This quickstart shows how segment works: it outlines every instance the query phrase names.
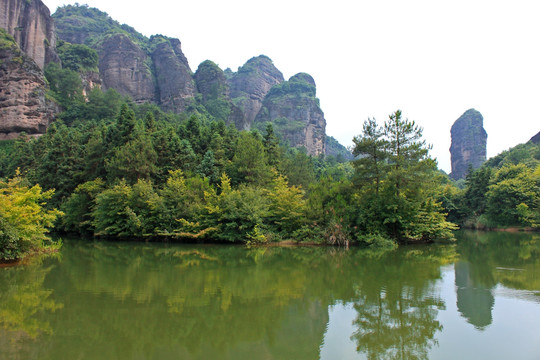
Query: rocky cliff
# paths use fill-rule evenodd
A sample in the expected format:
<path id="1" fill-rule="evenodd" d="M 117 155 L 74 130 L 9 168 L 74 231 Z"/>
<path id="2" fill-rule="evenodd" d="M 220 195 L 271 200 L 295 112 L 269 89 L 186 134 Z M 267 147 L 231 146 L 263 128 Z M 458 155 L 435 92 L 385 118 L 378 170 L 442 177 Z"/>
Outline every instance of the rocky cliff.
<path id="1" fill-rule="evenodd" d="M 156 82 L 155 86 L 157 94 L 157 99 L 163 110 L 178 113 L 184 111 L 193 100 L 196 92 L 195 86 L 190 68 L 188 62 L 181 49 L 181 45 L 179 39 L 170 39 L 162 37 L 154 37 L 155 44 L 152 59 L 155 71 Z"/>
<path id="2" fill-rule="evenodd" d="M 193 75 L 187 59 L 182 51 L 180 40 L 158 35 L 148 38 L 126 25 L 122 25 L 98 9 L 76 4 L 59 8 L 53 16 L 56 22 L 57 35 L 60 40 L 58 50 L 67 68 L 80 73 L 84 95 L 97 86 L 105 90 L 113 88 L 123 95 L 131 97 L 136 103 L 150 102 L 159 105 L 163 110 L 178 113 L 191 109 L 208 114 L 211 118 L 235 124 L 238 129 L 245 130 L 262 126 L 268 122 L 273 123 L 278 135 L 292 146 L 304 146 L 311 155 L 325 154 L 328 141 L 325 132 L 326 122 L 315 93 L 315 83 L 309 75 L 300 73 L 285 82 L 282 74 L 274 65 L 271 59 L 263 55 L 251 58 L 235 72 L 228 69 L 224 71 L 210 61 L 204 61 Z M 55 51 L 55 24 L 50 18 L 48 8 L 39 0 L 0 0 L 1 9 L 0 24 L 13 33 L 23 50 L 31 56 L 41 68 L 50 61 L 59 59 Z M 38 127 L 14 124 L 12 119 L 10 132 L 17 132 L 24 128 L 33 133 L 43 132 L 52 117 L 50 104 L 44 100 L 45 83 L 40 71 L 30 74 L 35 84 L 32 94 L 42 94 L 39 101 L 33 101 L 45 111 Z M 14 79 L 21 74 L 12 66 L 9 70 L 10 87 L 2 90 L 6 94 L 21 86 Z M 82 64 L 68 64 L 68 59 L 78 58 Z M 333 152 L 347 151 L 342 147 L 332 146 Z M 93 53 L 94 59 L 86 64 L 86 60 Z M 27 113 L 22 108 L 16 111 Z M 28 67 L 26 57 L 23 63 Z M 8 132 L 6 124 L 3 131 Z"/>
<path id="3" fill-rule="evenodd" d="M 106 37 L 98 49 L 99 57 L 99 72 L 102 79 L 102 86 L 105 90 L 110 88 L 114 88 L 122 95 L 130 96 L 136 103 L 153 102 L 156 98 L 155 93 L 155 89 L 149 64 L 149 58 L 145 52 L 126 35 L 119 33 Z"/>
<path id="4" fill-rule="evenodd" d="M 265 97 L 273 86 L 279 84 L 284 81 L 283 75 L 274 65 L 271 59 L 263 55 L 260 55 L 249 60 L 234 73 L 230 81 L 231 93 L 231 97 L 233 104 L 242 110 L 243 116 L 236 123 L 237 128 L 243 130 L 249 130 L 262 107 L 263 101 Z"/>
<path id="5" fill-rule="evenodd" d="M 458 119 L 456 120 L 451 129 L 451 147 L 450 147 L 452 171 L 450 177 L 455 180 L 465 178 L 470 164 L 475 169 L 481 166 L 486 160 L 486 154 L 487 134 L 483 126 L 483 118 L 480 112 L 473 109 L 469 109 Z"/>
<path id="6" fill-rule="evenodd" d="M 0 77 L 1 81 L 0 92 L 0 140 L 16 138 L 23 131 L 31 135 L 44 133 L 58 109 L 55 104 L 46 98 L 46 83 L 43 73 L 35 61 L 22 51 L 11 36 L 4 30 L 0 28 Z"/>
<path id="7" fill-rule="evenodd" d="M 55 51 L 56 43 L 55 23 L 50 16 L 50 12 L 46 5 L 40 0 L 0 0 L 0 27 L 6 30 L 15 39 L 21 50 L 33 60 L 42 70 L 47 63 L 52 61 L 59 62 L 58 56 Z"/>
<path id="8" fill-rule="evenodd" d="M 273 124 L 276 131 L 290 146 L 297 147 L 305 147 L 309 155 L 317 156 L 325 153 L 326 135 L 326 121 L 316 96 L 316 86 L 312 77 L 305 73 L 298 73 L 283 83 L 273 86 L 264 99 L 261 109 L 255 119 L 255 123 L 262 123 L 269 122 Z"/>

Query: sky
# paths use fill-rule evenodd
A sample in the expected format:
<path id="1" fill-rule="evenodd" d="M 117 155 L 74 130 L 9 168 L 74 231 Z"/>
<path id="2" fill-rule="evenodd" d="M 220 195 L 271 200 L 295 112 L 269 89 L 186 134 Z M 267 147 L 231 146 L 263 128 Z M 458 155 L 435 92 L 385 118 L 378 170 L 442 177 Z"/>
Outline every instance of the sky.
<path id="1" fill-rule="evenodd" d="M 540 2 L 536 0 L 332 0 L 278 0 L 259 2 L 252 0 L 200 0 L 182 1 L 160 0 L 89 0 L 80 2 L 108 13 L 113 19 L 131 26 L 146 36 L 159 34 L 180 39 L 183 51 L 193 72 L 203 60 L 211 59 L 223 69 L 230 68 L 235 71 L 251 57 L 263 54 L 271 58 L 286 79 L 299 72 L 307 72 L 316 80 L 318 97 L 327 122 L 327 134 L 336 138 L 345 146 L 351 146 L 353 137 L 361 133 L 363 121 L 374 117 L 381 126 L 395 110 L 400 109 L 405 117 L 421 126 L 425 140 L 432 145 L 431 156 L 437 159 L 440 168 L 450 173 L 450 130 L 453 123 L 468 109 L 474 108 L 482 113 L 488 137 L 487 148 L 488 158 L 529 139 L 540 131 L 540 114 L 536 106 L 540 99 L 540 22 L 537 18 L 540 13 Z M 63 0 L 43 0 L 53 14 L 57 7 L 75 2 Z"/>

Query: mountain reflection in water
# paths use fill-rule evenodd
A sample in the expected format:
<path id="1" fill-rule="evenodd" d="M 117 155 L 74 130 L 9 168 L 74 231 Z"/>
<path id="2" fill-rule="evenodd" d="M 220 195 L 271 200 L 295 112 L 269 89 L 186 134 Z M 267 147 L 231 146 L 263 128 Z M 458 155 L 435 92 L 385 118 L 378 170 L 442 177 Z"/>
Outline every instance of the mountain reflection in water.
<path id="1" fill-rule="evenodd" d="M 503 296 L 505 306 L 514 311 L 516 321 L 523 322 L 519 311 L 525 301 L 527 317 L 540 317 L 539 286 L 539 261 L 540 247 L 537 234 L 467 233 L 463 232 L 457 244 L 403 247 L 390 252 L 331 248 L 246 248 L 234 246 L 218 246 L 66 241 L 59 257 L 42 259 L 38 264 L 0 269 L 0 326 L 0 358 L 31 359 L 81 358 L 88 359 L 318 359 L 432 359 L 445 358 L 449 350 L 467 357 L 484 353 L 486 340 L 490 342 L 491 359 L 506 353 L 497 347 L 507 346 L 497 336 L 504 332 L 494 315 Z M 505 318 L 499 322 L 521 336 L 513 350 L 519 359 L 538 359 L 540 325 L 517 326 Z"/>

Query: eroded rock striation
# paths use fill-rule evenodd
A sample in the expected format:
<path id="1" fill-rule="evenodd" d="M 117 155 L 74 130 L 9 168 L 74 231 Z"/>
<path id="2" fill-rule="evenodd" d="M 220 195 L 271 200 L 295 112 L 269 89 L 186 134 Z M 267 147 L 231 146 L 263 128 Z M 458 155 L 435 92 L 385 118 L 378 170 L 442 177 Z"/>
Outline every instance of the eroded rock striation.
<path id="1" fill-rule="evenodd" d="M 35 61 L 24 53 L 15 42 L 4 30 L 0 30 L 0 77 L 1 81 L 0 92 L 0 140 L 17 138 L 22 131 L 30 135 L 43 134 L 53 119 L 58 109 L 55 103 L 46 98 L 46 83 L 43 73 Z"/>
<path id="2" fill-rule="evenodd" d="M 450 147 L 452 171 L 450 177 L 456 180 L 464 178 L 466 176 L 469 166 L 472 165 L 473 169 L 479 168 L 486 160 L 487 133 L 483 127 L 483 118 L 480 112 L 473 109 L 468 109 L 461 117 L 456 120 L 451 129 L 451 147 Z"/>
<path id="3" fill-rule="evenodd" d="M 46 64 L 52 61 L 60 62 L 55 50 L 56 46 L 56 39 L 55 24 L 46 5 L 40 0 L 0 0 L 0 27 L 6 30 L 15 39 L 21 50 L 35 62 L 42 70 Z"/>
<path id="4" fill-rule="evenodd" d="M 195 95 L 196 90 L 191 71 L 188 62 L 181 49 L 181 42 L 177 39 L 160 38 L 159 43 L 155 45 L 155 49 L 152 54 L 152 59 L 155 70 L 157 98 L 158 102 L 164 110 L 179 113 L 185 110 L 192 101 Z"/>
<path id="5" fill-rule="evenodd" d="M 130 96 L 136 103 L 155 102 L 155 89 L 149 64 L 150 60 L 146 53 L 126 35 L 119 33 L 110 36 L 105 39 L 98 50 L 99 54 L 99 70 L 102 80 L 102 86 L 104 90 L 111 88 L 115 89 L 122 95 Z"/>

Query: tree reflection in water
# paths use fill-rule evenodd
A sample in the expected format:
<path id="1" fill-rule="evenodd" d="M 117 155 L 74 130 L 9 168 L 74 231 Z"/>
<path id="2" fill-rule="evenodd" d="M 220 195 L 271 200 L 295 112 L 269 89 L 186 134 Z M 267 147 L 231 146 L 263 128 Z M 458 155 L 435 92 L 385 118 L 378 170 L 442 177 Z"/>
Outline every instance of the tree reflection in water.
<path id="1" fill-rule="evenodd" d="M 490 241 L 465 237 L 457 245 L 405 247 L 389 252 L 376 252 L 353 248 L 348 251 L 332 248 L 247 248 L 232 246 L 181 246 L 161 244 L 83 242 L 66 242 L 62 251 L 62 260 L 48 260 L 36 265 L 0 270 L 0 293 L 0 358 L 43 359 L 76 358 L 96 359 L 171 358 L 200 359 L 319 359 L 329 319 L 329 308 L 337 304 L 352 304 L 351 315 L 344 321 L 353 322 L 354 332 L 340 335 L 355 343 L 358 352 L 370 359 L 427 359 L 444 329 L 438 314 L 446 306 L 441 294 L 442 270 L 457 262 L 455 267 L 459 311 L 478 327 L 486 323 L 485 317 L 479 321 L 472 314 L 478 309 L 468 308 L 467 301 L 472 298 L 458 289 L 465 285 L 477 288 L 481 283 L 487 290 L 498 284 L 531 291 L 538 288 L 539 244 L 529 236 L 511 244 L 506 238 L 492 246 Z M 507 271 L 500 268 L 519 268 L 525 271 Z M 484 303 L 486 309 L 491 309 L 491 300 Z M 483 302 L 474 300 L 471 307 Z"/>
<path id="2" fill-rule="evenodd" d="M 52 295 L 53 291 L 44 286 L 45 277 L 54 267 L 57 262 L 56 255 L 43 255 L 30 258 L 26 264 L 0 268 L 0 358 L 9 359 L 26 358 L 21 353 L 23 341 L 35 339 L 39 336 L 45 334 L 51 335 L 53 330 L 48 319 L 50 314 L 62 308 L 63 304 L 54 300 Z"/>
<path id="3" fill-rule="evenodd" d="M 366 264 L 357 284 L 357 298 L 354 302 L 354 307 L 357 312 L 357 316 L 353 323 L 357 330 L 352 336 L 357 345 L 357 351 L 366 354 L 369 359 L 428 359 L 428 350 L 438 343 L 435 338 L 436 333 L 442 331 L 443 327 L 437 319 L 438 310 L 446 308 L 444 302 L 438 295 L 437 280 L 441 278 L 440 266 L 455 259 L 454 247 L 432 247 L 434 248 L 412 249 L 405 249 L 387 254 L 382 258 Z"/>

